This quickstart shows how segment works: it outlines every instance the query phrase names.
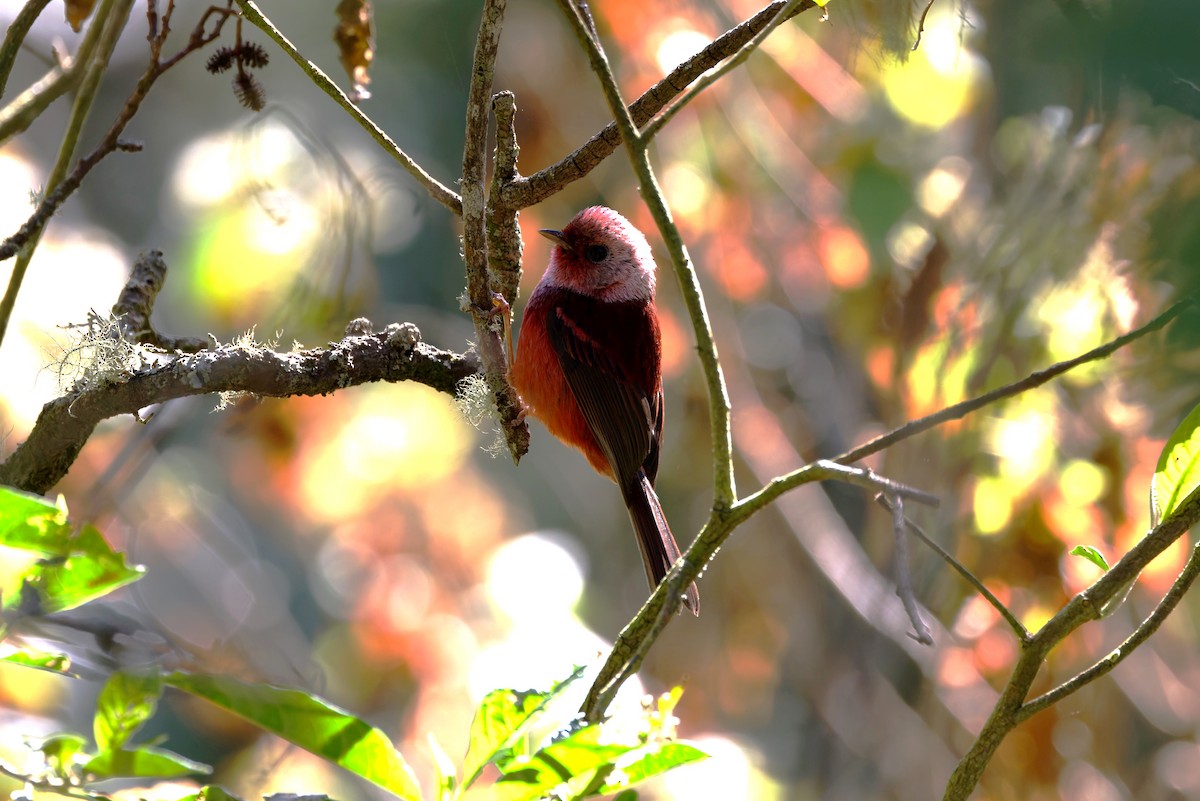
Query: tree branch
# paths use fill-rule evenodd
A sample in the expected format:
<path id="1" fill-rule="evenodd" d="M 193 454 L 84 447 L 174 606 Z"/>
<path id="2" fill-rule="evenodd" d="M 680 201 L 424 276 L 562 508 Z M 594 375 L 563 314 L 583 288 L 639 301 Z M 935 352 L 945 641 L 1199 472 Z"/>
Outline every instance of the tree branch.
<path id="1" fill-rule="evenodd" d="M 33 24 L 48 4 L 50 0 L 28 0 L 10 24 L 5 34 L 3 42 L 0 46 L 0 97 L 3 97 L 10 74 L 18 52 Z"/>
<path id="2" fill-rule="evenodd" d="M 642 134 L 647 140 L 651 139 L 681 110 L 696 99 L 698 95 L 725 75 L 745 62 L 749 57 L 774 30 L 800 11 L 804 0 L 789 0 L 769 21 L 764 27 L 760 30 L 733 55 L 718 67 L 706 73 L 681 97 L 665 109 L 662 114 L 643 129 Z"/>
<path id="3" fill-rule="evenodd" d="M 788 0 L 775 0 L 751 17 L 720 36 L 698 53 L 680 65 L 638 98 L 627 110 L 636 128 L 643 126 L 696 79 L 734 54 L 769 23 L 786 4 Z M 579 148 L 555 164 L 517 181 L 505 189 L 502 196 L 504 207 L 522 209 L 540 202 L 571 183 L 584 177 L 622 144 L 617 121 L 610 123 Z M 792 15 L 817 7 L 813 0 L 803 0 Z"/>
<path id="4" fill-rule="evenodd" d="M 507 378 L 508 365 L 503 341 L 511 308 L 509 300 L 495 294 L 489 274 L 488 212 L 485 155 L 488 139 L 487 133 L 496 58 L 507 0 L 485 0 L 473 59 L 472 78 L 468 94 L 462 178 L 463 252 L 467 282 L 467 301 L 464 309 L 470 313 L 475 329 L 484 377 L 498 413 L 502 433 L 514 462 L 518 462 L 528 449 L 529 431 L 522 418 L 523 404 Z"/>
<path id="5" fill-rule="evenodd" d="M 1026 711 L 1025 700 L 1047 654 L 1068 635 L 1089 621 L 1101 617 L 1100 610 L 1138 576 L 1141 570 L 1172 543 L 1200 521 L 1200 489 L 1191 493 L 1170 518 L 1163 521 L 1094 584 L 1077 594 L 1048 622 L 1022 645 L 1020 655 L 1000 699 L 970 750 L 965 754 L 948 781 L 944 801 L 964 801 L 974 789 L 993 754 L 1010 731 L 1031 715 L 1111 669 L 1125 657 L 1112 656 L 1085 672 L 1089 677 L 1075 684 L 1069 683 L 1030 703 L 1031 711 Z M 1153 632 L 1174 607 L 1200 568 L 1194 551 L 1184 571 L 1155 611 L 1130 639 L 1137 638 L 1130 650 Z M 1128 655 L 1123 645 L 1120 651 Z"/>
<path id="6" fill-rule="evenodd" d="M 4 297 L 0 301 L 0 343 L 2 341 L 34 247 L 43 229 L 60 206 L 80 185 L 89 172 L 102 160 L 115 151 L 138 149 L 120 138 L 127 125 L 136 114 L 156 80 L 186 55 L 199 49 L 219 36 L 224 16 L 210 33 L 203 28 L 212 10 L 204 14 L 185 47 L 168 61 L 160 61 L 161 50 L 169 30 L 169 13 L 163 17 L 160 29 L 156 17 L 150 35 L 151 60 L 101 142 L 90 154 L 79 161 L 69 175 L 63 178 L 74 151 L 74 146 L 107 65 L 109 57 L 124 26 L 133 0 L 111 0 L 102 6 L 93 25 L 103 22 L 106 26 L 100 36 L 96 54 L 88 64 L 58 160 L 47 184 L 48 193 L 22 227 L 0 245 L 0 261 L 21 254 L 14 266 Z"/>
<path id="7" fill-rule="evenodd" d="M 431 197 L 457 215 L 462 215 L 462 201 L 459 195 L 435 179 L 410 157 L 352 101 L 342 91 L 317 65 L 305 58 L 277 27 L 267 18 L 252 0 L 236 0 L 246 18 L 274 40 L 305 73 L 316 86 L 340 106 L 390 155 L 420 184 L 424 187 Z"/>
<path id="8" fill-rule="evenodd" d="M 412 323 L 392 324 L 380 333 L 371 333 L 365 321 L 355 321 L 345 338 L 325 348 L 279 353 L 257 345 L 232 344 L 177 357 L 150 350 L 140 352 L 147 367 L 122 369 L 105 366 L 107 371 L 44 406 L 29 436 L 0 467 L 0 483 L 43 494 L 64 476 L 99 422 L 177 398 L 216 393 L 244 393 L 269 397 L 327 394 L 351 386 L 377 381 L 415 381 L 453 395 L 459 382 L 479 371 L 478 360 L 473 352 L 462 354 L 441 350 L 421 342 L 419 330 Z M 148 272 L 166 268 L 159 253 L 144 254 L 115 308 L 134 307 L 141 313 L 142 299 L 158 291 L 148 286 Z"/>
<path id="9" fill-rule="evenodd" d="M 140 254 L 133 267 L 131 275 L 111 311 L 117 319 L 121 334 L 129 341 L 150 345 L 164 351 L 198 352 L 209 347 L 209 340 L 195 337 L 168 337 L 160 334 L 153 329 L 150 319 L 156 297 L 165 282 L 167 267 L 161 251 L 154 250 Z"/>
<path id="10" fill-rule="evenodd" d="M 59 205 L 74 191 L 93 166 L 116 148 L 116 135 L 109 141 L 108 136 L 93 154 L 83 160 L 68 177 L 67 171 L 76 151 L 79 139 L 118 39 L 126 24 L 132 5 L 132 0 L 105 0 L 88 31 L 98 30 L 88 62 L 81 64 L 81 81 L 54 165 L 47 179 L 45 191 L 49 193 L 22 227 L 0 245 L 0 260 L 6 260 L 20 253 L 11 273 L 3 296 L 0 300 L 0 343 L 2 343 L 26 272 L 42 230 Z"/>
<path id="11" fill-rule="evenodd" d="M 959 419 L 985 406 L 1040 386 L 1080 365 L 1105 358 L 1121 348 L 1149 333 L 1161 329 L 1186 309 L 1197 306 L 1197 301 L 1190 297 L 1174 304 L 1146 324 L 1077 357 L 1053 365 L 1017 381 L 900 426 L 854 449 L 835 457 L 831 461 L 846 464 L 860 460 L 899 442 L 949 421 Z"/>
<path id="12" fill-rule="evenodd" d="M 715 509 L 698 537 L 619 636 L 584 704 L 584 713 L 591 719 L 598 719 L 625 679 L 636 671 L 642 659 L 679 604 L 681 589 L 697 579 L 704 566 L 740 524 L 787 490 L 812 481 L 843 478 L 840 474 L 827 470 L 828 460 L 807 465 L 768 483 L 763 489 L 725 510 Z M 1129 582 L 1135 579 L 1140 569 L 1180 534 L 1158 545 L 1152 554 L 1137 557 L 1137 567 L 1131 567 L 1130 557 L 1141 553 L 1156 536 L 1153 532 L 1092 587 L 1077 596 L 1036 635 L 1022 640 L 1022 660 L 1032 660 L 1032 666 L 1020 663 L 993 712 L 1007 722 L 1017 713 L 1037 672 L 1041 660 L 1058 641 L 1085 620 L 1099 616 L 1099 609 Z M 1152 331 L 1163 327 L 1194 302 L 1190 300 L 1175 304 L 1147 324 L 1081 356 L 1032 374 L 1027 378 L 898 428 L 835 460 L 837 464 L 859 458 L 946 421 L 959 418 L 997 400 L 1031 389 L 1077 366 L 1107 356 Z M 1003 737 L 1016 723 L 1010 721 L 988 746 L 981 737 L 972 749 L 983 749 L 958 767 L 967 776 L 968 767 L 980 759 L 979 772 Z M 1066 629 L 1074 615 L 1090 614 Z M 1196 518 L 1200 520 L 1200 501 L 1195 498 Z M 873 450 L 863 451 L 876 443 L 883 443 Z M 966 797 L 946 795 L 947 800 Z"/>

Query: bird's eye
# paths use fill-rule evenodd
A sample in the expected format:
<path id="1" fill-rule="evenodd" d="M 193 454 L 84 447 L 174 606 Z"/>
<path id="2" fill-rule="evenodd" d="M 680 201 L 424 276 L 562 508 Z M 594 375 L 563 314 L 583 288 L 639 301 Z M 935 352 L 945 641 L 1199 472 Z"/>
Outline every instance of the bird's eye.
<path id="1" fill-rule="evenodd" d="M 606 246 L 599 244 L 591 244 L 586 247 L 584 253 L 585 258 L 589 261 L 597 264 L 605 260 L 609 256 L 609 251 Z"/>

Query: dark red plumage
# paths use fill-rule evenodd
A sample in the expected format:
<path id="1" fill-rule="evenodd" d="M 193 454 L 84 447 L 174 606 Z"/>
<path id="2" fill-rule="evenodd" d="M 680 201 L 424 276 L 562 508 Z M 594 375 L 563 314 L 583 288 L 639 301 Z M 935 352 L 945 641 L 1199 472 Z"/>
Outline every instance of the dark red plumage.
<path id="1" fill-rule="evenodd" d="M 645 237 L 616 211 L 596 206 L 579 213 L 563 230 L 541 232 L 556 243 L 546 272 L 527 305 L 510 378 L 533 416 L 541 420 L 556 437 L 581 450 L 595 469 L 618 483 L 635 528 L 651 587 L 657 585 L 680 554 L 654 489 L 663 424 L 660 332 L 654 303 L 655 263 Z M 698 593 L 694 584 L 685 590 L 684 603 L 698 614 Z"/>

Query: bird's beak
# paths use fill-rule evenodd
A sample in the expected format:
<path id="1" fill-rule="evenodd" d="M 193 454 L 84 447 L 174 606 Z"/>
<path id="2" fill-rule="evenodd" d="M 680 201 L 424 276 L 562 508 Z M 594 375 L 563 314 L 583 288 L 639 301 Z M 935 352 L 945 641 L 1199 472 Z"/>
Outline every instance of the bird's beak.
<path id="1" fill-rule="evenodd" d="M 538 233 L 556 244 L 566 247 L 569 247 L 568 243 L 563 234 L 562 231 L 553 229 L 540 229 Z"/>

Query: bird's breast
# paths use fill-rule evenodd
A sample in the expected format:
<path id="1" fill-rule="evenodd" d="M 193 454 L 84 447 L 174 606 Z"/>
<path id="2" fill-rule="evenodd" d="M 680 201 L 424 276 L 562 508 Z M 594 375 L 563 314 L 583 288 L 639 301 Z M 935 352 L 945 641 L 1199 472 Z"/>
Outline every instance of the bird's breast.
<path id="1" fill-rule="evenodd" d="M 612 471 L 583 414 L 568 384 L 547 333 L 546 316 L 562 298 L 556 293 L 535 292 L 525 310 L 517 348 L 516 358 L 510 374 L 510 380 L 521 396 L 529 412 L 543 423 L 558 439 L 582 451 L 596 470 L 611 477 Z"/>

